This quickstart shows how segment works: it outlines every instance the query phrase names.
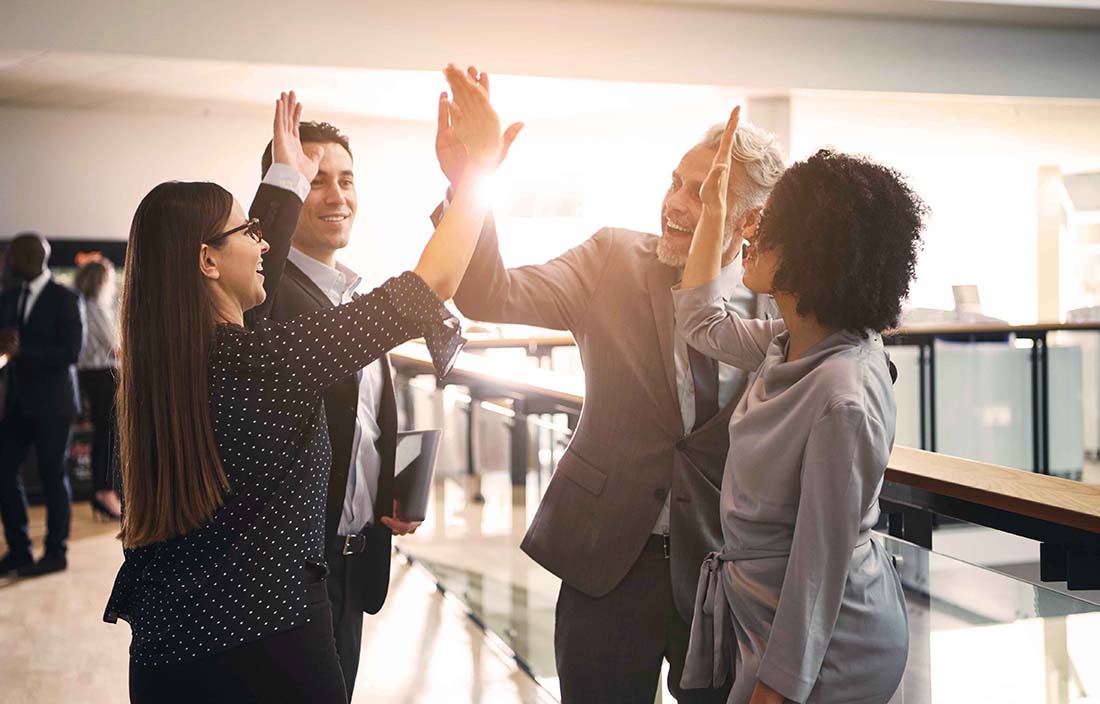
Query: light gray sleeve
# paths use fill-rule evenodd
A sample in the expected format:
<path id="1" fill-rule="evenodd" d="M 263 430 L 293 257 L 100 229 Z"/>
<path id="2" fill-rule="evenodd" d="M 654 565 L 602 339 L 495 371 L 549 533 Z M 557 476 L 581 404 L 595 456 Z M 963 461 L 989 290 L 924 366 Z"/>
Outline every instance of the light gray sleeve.
<path id="1" fill-rule="evenodd" d="M 707 356 L 746 371 L 755 371 L 763 362 L 772 339 L 786 328 L 782 320 L 763 320 L 742 318 L 726 305 L 721 293 L 719 279 L 691 289 L 675 288 L 672 292 L 678 331 L 687 343 Z"/>
<path id="2" fill-rule="evenodd" d="M 888 454 L 885 437 L 855 402 L 844 402 L 829 409 L 812 427 L 805 449 L 801 472 L 800 496 L 791 551 L 770 636 L 757 678 L 790 700 L 805 701 L 815 683 L 839 613 L 854 548 L 858 540 L 865 506 L 879 487 Z"/>

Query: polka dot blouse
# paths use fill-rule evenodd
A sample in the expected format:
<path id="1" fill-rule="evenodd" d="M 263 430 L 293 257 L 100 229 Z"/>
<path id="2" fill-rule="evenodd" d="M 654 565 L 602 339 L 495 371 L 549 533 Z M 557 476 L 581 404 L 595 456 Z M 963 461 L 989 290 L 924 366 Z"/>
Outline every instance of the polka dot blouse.
<path id="1" fill-rule="evenodd" d="M 306 623 L 303 576 L 306 561 L 322 564 L 326 493 L 331 455 L 321 393 L 328 385 L 355 372 L 401 342 L 424 335 L 440 377 L 447 373 L 463 343 L 457 321 L 421 278 L 408 272 L 344 306 L 319 310 L 282 324 L 264 320 L 251 331 L 235 325 L 219 325 L 210 362 L 210 410 L 217 446 L 233 492 L 207 525 L 179 538 L 127 550 L 103 618 L 110 623 L 123 618 L 132 626 L 131 660 L 144 665 L 178 663 L 260 639 Z"/>

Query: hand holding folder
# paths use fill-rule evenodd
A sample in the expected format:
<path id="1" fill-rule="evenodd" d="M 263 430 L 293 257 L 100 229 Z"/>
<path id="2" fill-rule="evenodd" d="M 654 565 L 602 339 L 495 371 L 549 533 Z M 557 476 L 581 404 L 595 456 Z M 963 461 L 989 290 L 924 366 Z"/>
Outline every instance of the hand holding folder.
<path id="1" fill-rule="evenodd" d="M 439 429 L 398 432 L 395 462 L 395 519 L 382 518 L 383 523 L 397 534 L 402 534 L 414 532 L 417 526 L 408 527 L 413 523 L 419 523 L 425 518 L 441 433 Z"/>

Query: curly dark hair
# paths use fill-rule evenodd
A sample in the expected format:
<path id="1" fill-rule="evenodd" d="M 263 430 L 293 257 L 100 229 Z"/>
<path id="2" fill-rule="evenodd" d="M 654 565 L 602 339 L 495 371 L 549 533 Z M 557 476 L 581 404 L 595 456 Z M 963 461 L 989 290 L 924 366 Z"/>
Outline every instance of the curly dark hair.
<path id="1" fill-rule="evenodd" d="M 300 140 L 303 144 L 312 143 L 334 143 L 343 146 L 350 156 L 353 156 L 351 151 L 349 138 L 336 127 L 326 122 L 303 121 L 299 123 L 300 135 Z M 261 177 L 265 176 L 273 161 L 272 152 L 272 140 L 269 140 L 264 150 L 261 161 Z"/>
<path id="2" fill-rule="evenodd" d="M 774 276 L 773 289 L 796 297 L 799 315 L 812 315 L 823 325 L 865 334 L 867 330 L 881 331 L 897 326 L 903 300 L 907 297 L 922 243 L 921 235 L 928 208 L 897 171 L 862 157 L 822 149 L 808 159 L 791 166 L 776 184 L 759 225 L 756 247 L 762 250 L 779 249 L 781 259 Z"/>

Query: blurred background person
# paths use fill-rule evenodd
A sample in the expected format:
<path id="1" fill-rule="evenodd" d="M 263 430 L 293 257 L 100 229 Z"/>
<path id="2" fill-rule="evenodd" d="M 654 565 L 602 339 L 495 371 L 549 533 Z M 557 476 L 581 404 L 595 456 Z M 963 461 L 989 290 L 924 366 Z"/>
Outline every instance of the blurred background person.
<path id="1" fill-rule="evenodd" d="M 121 508 L 115 485 L 115 400 L 120 339 L 116 307 L 117 284 L 114 269 L 109 260 L 98 258 L 85 262 L 75 274 L 74 285 L 84 299 L 86 319 L 85 342 L 77 365 L 80 390 L 88 405 L 86 411 L 93 428 L 93 436 L 91 458 L 93 495 L 90 501 L 94 516 L 118 520 L 121 516 Z"/>
<path id="2" fill-rule="evenodd" d="M 0 561 L 0 575 L 15 571 L 24 577 L 65 570 L 71 518 L 71 488 L 65 464 L 71 433 L 71 425 L 80 408 L 75 366 L 81 352 L 84 330 L 82 305 L 78 293 L 54 281 L 47 266 L 51 249 L 46 239 L 37 233 L 27 232 L 16 236 L 6 252 L 11 281 L 19 284 L 0 295 L 0 351 L 9 356 L 3 421 L 0 425 L 0 505 L 8 551 Z M 47 504 L 47 532 L 44 556 L 37 562 L 33 562 L 28 527 L 28 502 L 19 471 L 32 446 L 35 450 L 37 466 Z"/>

